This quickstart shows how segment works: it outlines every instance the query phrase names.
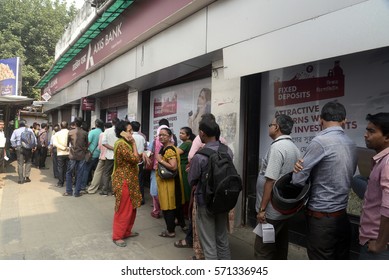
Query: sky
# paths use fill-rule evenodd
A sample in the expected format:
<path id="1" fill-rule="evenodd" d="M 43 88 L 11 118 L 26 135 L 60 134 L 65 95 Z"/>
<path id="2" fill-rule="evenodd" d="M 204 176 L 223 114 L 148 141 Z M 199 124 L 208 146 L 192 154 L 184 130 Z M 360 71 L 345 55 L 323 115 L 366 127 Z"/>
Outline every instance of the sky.
<path id="1" fill-rule="evenodd" d="M 85 2 L 85 0 L 64 0 L 64 2 L 68 3 L 70 6 L 72 2 L 74 2 L 76 7 L 76 8 L 80 9 L 83 5 Z"/>

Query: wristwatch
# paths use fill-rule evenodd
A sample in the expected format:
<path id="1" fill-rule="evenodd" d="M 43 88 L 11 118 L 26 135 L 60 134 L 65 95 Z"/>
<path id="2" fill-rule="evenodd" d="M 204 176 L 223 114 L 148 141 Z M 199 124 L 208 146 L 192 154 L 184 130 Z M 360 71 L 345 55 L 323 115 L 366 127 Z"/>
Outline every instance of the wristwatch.
<path id="1" fill-rule="evenodd" d="M 259 210 L 259 213 L 262 213 L 266 211 L 266 209 L 261 207 Z"/>

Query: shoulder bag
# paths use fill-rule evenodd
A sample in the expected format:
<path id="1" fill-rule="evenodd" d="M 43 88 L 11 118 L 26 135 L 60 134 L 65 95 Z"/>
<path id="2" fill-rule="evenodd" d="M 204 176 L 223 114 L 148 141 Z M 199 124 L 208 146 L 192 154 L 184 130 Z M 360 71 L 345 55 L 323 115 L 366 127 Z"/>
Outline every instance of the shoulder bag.
<path id="1" fill-rule="evenodd" d="M 160 163 L 158 163 L 158 175 L 163 179 L 170 179 L 176 177 L 177 174 L 177 170 L 173 171 L 169 169 Z M 175 148 L 173 148 L 176 152 Z"/>
<path id="2" fill-rule="evenodd" d="M 160 163 L 158 163 L 158 175 L 163 179 L 169 179 L 174 178 L 177 174 L 177 170 L 175 171 L 170 170 Z"/>
<path id="3" fill-rule="evenodd" d="M 94 152 L 97 147 L 97 144 L 96 146 L 93 150 L 92 153 L 89 149 L 86 151 L 85 158 L 85 162 L 89 163 L 90 161 L 91 163 L 92 157 L 92 156 Z"/>

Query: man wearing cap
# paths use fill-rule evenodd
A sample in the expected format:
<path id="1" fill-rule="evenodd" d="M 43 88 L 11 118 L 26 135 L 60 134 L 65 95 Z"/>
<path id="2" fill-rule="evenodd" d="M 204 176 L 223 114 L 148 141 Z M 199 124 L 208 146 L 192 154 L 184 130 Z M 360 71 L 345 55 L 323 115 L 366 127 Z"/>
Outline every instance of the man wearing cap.
<path id="1" fill-rule="evenodd" d="M 337 102 L 328 102 L 323 106 L 320 117 L 320 123 L 323 130 L 314 137 L 308 146 L 302 159 L 296 162 L 292 182 L 295 185 L 304 186 L 308 179 L 311 185 L 311 190 L 306 211 L 308 231 L 307 236 L 307 251 L 309 259 L 334 260 L 338 260 L 349 259 L 351 229 L 349 220 L 346 211 L 353 175 L 356 169 L 357 163 L 357 158 L 356 145 L 345 133 L 342 127 L 345 123 L 346 115 L 346 110 L 344 106 Z"/>
<path id="2" fill-rule="evenodd" d="M 359 259 L 374 260 L 389 260 L 389 250 L 388 246 L 389 240 L 389 113 L 378 113 L 374 115 L 368 114 L 366 118 L 368 122 L 365 135 L 364 135 L 367 148 L 374 149 L 377 153 L 373 158 L 373 167 L 369 177 L 367 191 L 366 189 L 360 223 L 359 241 L 361 246 Z"/>
<path id="3" fill-rule="evenodd" d="M 294 144 L 290 135 L 294 124 L 293 120 L 290 116 L 284 115 L 277 115 L 269 125 L 269 135 L 273 140 L 267 153 L 263 161 L 261 170 L 258 176 L 256 187 L 257 191 L 256 202 L 257 218 L 257 222 L 264 224 L 268 223 L 273 225 L 275 232 L 275 243 L 264 243 L 262 237 L 256 235 L 254 247 L 254 254 L 257 259 L 268 260 L 286 260 L 288 255 L 288 225 L 287 220 L 291 215 L 283 215 L 273 207 L 270 201 L 273 187 L 276 180 L 284 175 L 293 171 L 294 164 L 300 156 L 300 152 L 297 146 Z"/>

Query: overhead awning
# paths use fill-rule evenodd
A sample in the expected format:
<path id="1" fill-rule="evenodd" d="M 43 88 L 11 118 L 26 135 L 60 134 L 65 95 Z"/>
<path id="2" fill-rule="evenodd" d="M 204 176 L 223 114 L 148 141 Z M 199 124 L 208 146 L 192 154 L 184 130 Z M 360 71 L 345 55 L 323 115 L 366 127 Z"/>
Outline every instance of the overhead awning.
<path id="1" fill-rule="evenodd" d="M 31 105 L 33 103 L 34 99 L 25 97 L 26 96 L 0 96 L 0 106 L 3 105 L 23 106 Z"/>

